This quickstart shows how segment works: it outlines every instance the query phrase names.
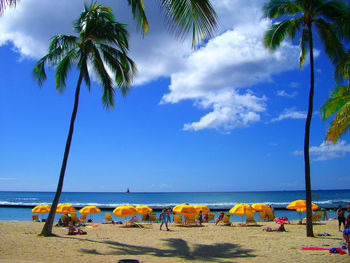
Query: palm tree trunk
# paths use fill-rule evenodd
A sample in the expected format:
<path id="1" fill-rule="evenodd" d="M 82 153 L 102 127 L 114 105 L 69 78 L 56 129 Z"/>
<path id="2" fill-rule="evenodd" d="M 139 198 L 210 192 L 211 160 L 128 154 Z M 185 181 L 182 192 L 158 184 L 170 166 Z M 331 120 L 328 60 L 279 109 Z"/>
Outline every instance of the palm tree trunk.
<path id="1" fill-rule="evenodd" d="M 310 65 L 310 75 L 311 73 L 310 80 L 310 85 L 309 100 L 308 111 L 305 128 L 304 151 L 305 175 L 305 179 L 306 201 L 306 233 L 307 237 L 314 237 L 313 230 L 312 218 L 311 199 L 311 187 L 310 168 L 309 147 L 310 129 L 313 110 L 314 85 L 314 69 L 313 48 L 313 44 L 311 24 L 308 24 L 309 38 Z"/>
<path id="2" fill-rule="evenodd" d="M 60 174 L 59 180 L 56 192 L 51 208 L 50 212 L 41 233 L 42 236 L 53 236 L 52 231 L 53 224 L 57 206 L 59 201 L 63 186 L 64 179 L 70 148 L 74 128 L 74 124 L 77 112 L 79 99 L 80 88 L 83 77 L 83 73 L 80 73 L 77 86 L 76 88 L 74 104 L 70 125 L 69 131 L 66 143 L 64 155 L 62 164 Z"/>

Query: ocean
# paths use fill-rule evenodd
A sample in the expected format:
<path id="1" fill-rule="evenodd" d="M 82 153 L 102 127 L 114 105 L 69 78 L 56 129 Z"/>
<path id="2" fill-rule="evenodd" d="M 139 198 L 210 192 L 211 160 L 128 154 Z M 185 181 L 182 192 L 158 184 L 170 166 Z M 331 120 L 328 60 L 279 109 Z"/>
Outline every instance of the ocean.
<path id="1" fill-rule="evenodd" d="M 247 204 L 260 203 L 271 204 L 275 209 L 275 216 L 286 216 L 291 220 L 300 218 L 300 214 L 292 210 L 283 209 L 291 202 L 298 199 L 305 199 L 305 195 L 304 191 L 267 191 L 265 192 L 181 192 L 146 193 L 136 192 L 125 193 L 63 192 L 60 199 L 60 203 L 69 203 L 78 208 L 88 205 L 95 205 L 106 210 L 112 210 L 116 207 L 123 204 L 140 205 L 147 205 L 154 209 L 158 210 L 164 207 L 172 207 L 178 204 L 187 203 L 193 205 L 201 204 L 207 206 L 218 214 L 218 211 L 227 211 L 235 205 L 239 203 L 249 203 Z M 40 204 L 46 204 L 51 205 L 55 192 L 34 192 L 0 191 L 0 220 L 18 220 L 22 221 L 31 220 L 32 213 L 31 208 Z M 312 192 L 313 198 L 313 202 L 322 208 L 330 209 L 329 213 L 329 217 L 335 217 L 334 209 L 340 205 L 346 207 L 350 200 L 350 190 L 319 190 Z M 104 211 L 98 214 L 93 215 L 93 219 L 98 222 L 104 221 Z M 243 217 L 239 216 L 231 215 L 231 221 L 241 221 Z M 56 215 L 58 221 L 59 215 Z"/>

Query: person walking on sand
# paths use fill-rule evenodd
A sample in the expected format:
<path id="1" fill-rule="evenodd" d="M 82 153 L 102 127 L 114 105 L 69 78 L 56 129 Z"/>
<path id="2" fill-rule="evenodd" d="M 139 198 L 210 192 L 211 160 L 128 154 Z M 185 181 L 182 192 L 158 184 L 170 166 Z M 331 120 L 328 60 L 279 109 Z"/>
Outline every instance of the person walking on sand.
<path id="1" fill-rule="evenodd" d="M 198 217 L 199 225 L 202 226 L 203 218 L 202 210 L 201 209 L 198 215 Z"/>
<path id="2" fill-rule="evenodd" d="M 341 225 L 343 222 L 344 230 L 345 228 L 345 217 L 343 209 L 341 205 L 339 205 L 337 210 L 338 222 L 338 229 L 341 233 Z"/>
<path id="3" fill-rule="evenodd" d="M 162 212 L 160 215 L 161 224 L 160 225 L 160 230 L 162 230 L 162 227 L 164 223 L 168 232 L 169 230 L 167 222 L 166 209 L 165 207 L 164 209 L 163 207 Z"/>
<path id="4" fill-rule="evenodd" d="M 171 224 L 171 217 L 170 216 L 171 210 L 170 206 L 166 211 L 166 217 L 168 225 L 170 222 Z"/>
<path id="5" fill-rule="evenodd" d="M 344 240 L 345 238 L 347 248 L 348 250 L 348 255 L 350 255 L 350 203 L 348 203 L 347 207 L 348 213 L 346 219 L 345 230 L 344 228 L 343 235 Z"/>
<path id="6" fill-rule="evenodd" d="M 323 221 L 329 220 L 328 219 L 328 213 L 327 209 L 323 208 L 322 211 L 323 209 Z"/>

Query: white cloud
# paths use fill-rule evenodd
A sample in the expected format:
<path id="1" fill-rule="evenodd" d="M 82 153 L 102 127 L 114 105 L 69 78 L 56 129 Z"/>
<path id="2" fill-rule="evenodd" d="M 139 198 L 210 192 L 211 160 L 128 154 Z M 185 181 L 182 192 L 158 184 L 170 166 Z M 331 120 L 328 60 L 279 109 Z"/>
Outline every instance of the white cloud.
<path id="1" fill-rule="evenodd" d="M 249 124 L 260 120 L 260 116 L 258 113 L 266 111 L 265 104 L 265 98 L 259 98 L 250 93 L 246 93 L 242 95 L 233 90 L 230 91 L 222 92 L 215 94 L 208 94 L 200 100 L 198 102 L 199 106 L 203 108 L 213 108 L 213 111 L 204 116 L 197 122 L 189 123 L 184 125 L 184 130 L 193 130 L 195 131 L 207 128 L 220 129 L 227 131 L 239 127 L 245 127 Z"/>
<path id="2" fill-rule="evenodd" d="M 277 96 L 283 97 L 292 98 L 296 97 L 298 94 L 297 92 L 288 93 L 284 90 L 278 90 L 277 92 Z"/>
<path id="3" fill-rule="evenodd" d="M 278 117 L 271 120 L 271 122 L 275 122 L 280 121 L 286 119 L 304 119 L 308 116 L 307 115 L 305 112 L 301 111 L 295 111 L 295 108 L 288 108 L 290 109 L 285 109 Z"/>
<path id="4" fill-rule="evenodd" d="M 228 131 L 240 127 L 245 127 L 252 123 L 260 121 L 262 113 L 266 111 L 266 97 L 253 94 L 249 89 L 252 85 L 264 82 L 270 82 L 272 75 L 284 71 L 293 69 L 298 67 L 297 60 L 299 53 L 298 48 L 287 43 L 283 43 L 277 51 L 272 53 L 265 49 L 262 42 L 263 34 L 270 22 L 262 19 L 261 6 L 254 1 L 215 1 L 217 13 L 224 21 L 225 32 L 208 42 L 206 46 L 188 56 L 184 61 L 182 70 L 171 75 L 170 92 L 163 96 L 161 103 L 177 103 L 183 100 L 193 100 L 195 106 L 212 110 L 199 120 L 184 125 L 184 130 L 221 129 Z"/>
<path id="5" fill-rule="evenodd" d="M 315 161 L 324 161 L 337 158 L 341 158 L 345 157 L 346 153 L 350 152 L 350 145 L 349 145 L 344 141 L 339 141 L 338 143 L 334 144 L 333 143 L 328 141 L 325 141 L 320 144 L 320 146 L 314 146 L 310 147 L 309 151 L 310 155 L 316 157 L 312 160 Z M 296 151 L 292 154 L 298 155 L 302 155 L 304 151 Z"/>
<path id="6" fill-rule="evenodd" d="M 300 85 L 300 83 L 296 82 L 291 82 L 289 85 L 290 88 L 298 88 Z"/>
<path id="7" fill-rule="evenodd" d="M 229 130 L 239 127 L 244 127 L 261 119 L 261 114 L 266 111 L 266 97 L 262 95 L 256 95 L 248 89 L 253 85 L 271 81 L 271 76 L 284 71 L 298 68 L 298 47 L 285 42 L 275 53 L 268 52 L 263 46 L 262 41 L 263 33 L 271 23 L 263 19 L 261 8 L 264 1 L 248 0 L 244 1 L 236 0 L 215 0 L 213 3 L 218 14 L 220 26 L 220 31 L 217 37 L 209 41 L 207 45 L 196 51 L 192 51 L 190 40 L 178 41 L 167 30 L 164 17 L 160 15 L 159 9 L 156 1 L 149 1 L 145 4 L 150 26 L 150 32 L 143 39 L 140 32 L 136 32 L 136 24 L 132 17 L 131 10 L 126 1 L 103 0 L 98 3 L 111 6 L 118 21 L 129 25 L 128 29 L 130 33 L 130 56 L 137 64 L 139 73 L 135 81 L 135 85 L 141 85 L 155 80 L 161 77 L 170 77 L 171 81 L 168 94 L 163 95 L 161 103 L 177 103 L 183 100 L 193 100 L 195 106 L 210 111 L 200 119 L 184 125 L 184 130 L 198 130 L 208 128 Z M 77 18 L 82 10 L 85 1 L 75 1 L 63 0 L 57 1 L 35 0 L 26 0 L 19 3 L 16 9 L 7 10 L 1 19 L 0 28 L 0 45 L 10 41 L 23 56 L 37 59 L 45 54 L 51 37 L 58 34 L 72 34 L 72 21 Z"/>

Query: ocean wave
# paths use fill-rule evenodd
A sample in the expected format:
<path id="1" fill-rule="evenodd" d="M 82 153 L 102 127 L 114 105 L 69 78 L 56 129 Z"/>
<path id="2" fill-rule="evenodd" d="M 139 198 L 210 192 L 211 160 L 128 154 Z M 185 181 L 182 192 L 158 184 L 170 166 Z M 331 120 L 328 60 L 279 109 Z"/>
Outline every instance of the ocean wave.
<path id="1" fill-rule="evenodd" d="M 25 198 L 20 197 L 16 198 L 13 199 L 17 200 L 39 200 L 39 198 Z"/>
<path id="2" fill-rule="evenodd" d="M 139 203 L 115 202 L 111 203 L 95 202 L 70 202 L 68 201 L 64 203 L 69 203 L 76 207 L 82 207 L 90 205 L 94 205 L 103 208 L 111 209 L 123 205 L 135 205 L 133 206 L 146 205 L 156 209 L 160 209 L 163 207 L 173 207 L 181 203 L 173 202 L 155 203 L 151 202 Z M 229 209 L 241 202 L 197 202 L 193 202 L 189 205 L 205 205 L 211 209 Z M 312 201 L 321 207 L 336 207 L 339 205 L 347 205 L 350 201 L 349 199 L 341 199 L 337 200 L 330 200 Z M 29 202 L 7 201 L 0 201 L 0 205 L 5 206 L 35 206 L 40 204 L 44 204 L 51 205 L 51 202 Z M 271 205 L 276 208 L 284 208 L 292 201 L 280 202 L 268 202 L 260 202 L 269 205 Z M 251 206 L 253 203 L 248 202 Z"/>

